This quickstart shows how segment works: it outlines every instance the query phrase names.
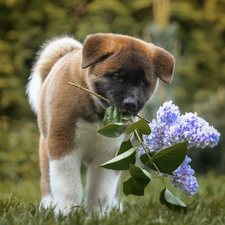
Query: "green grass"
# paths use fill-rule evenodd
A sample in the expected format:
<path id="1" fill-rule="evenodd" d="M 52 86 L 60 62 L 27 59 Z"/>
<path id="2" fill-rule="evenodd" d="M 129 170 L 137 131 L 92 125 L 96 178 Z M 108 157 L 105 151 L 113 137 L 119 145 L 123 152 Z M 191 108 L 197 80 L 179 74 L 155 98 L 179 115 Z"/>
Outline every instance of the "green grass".
<path id="1" fill-rule="evenodd" d="M 141 197 L 128 196 L 128 198 L 122 194 L 121 201 L 123 205 L 123 211 L 121 212 L 115 207 L 108 216 L 104 214 L 101 216 L 91 215 L 87 216 L 83 207 L 80 207 L 76 209 L 67 216 L 59 215 L 58 219 L 55 217 L 53 209 L 39 210 L 39 206 L 38 206 L 41 194 L 38 180 L 21 180 L 17 182 L 5 181 L 1 182 L 0 205 L 0 225 L 35 224 L 80 224 L 84 225 L 105 224 L 111 225 L 120 224 L 139 224 L 143 225 L 148 224 L 155 224 L 178 225 L 185 224 L 189 225 L 212 224 L 218 225 L 221 224 L 225 224 L 225 177 L 221 175 L 217 175 L 213 173 L 210 173 L 206 176 L 198 176 L 199 187 L 199 193 L 191 198 L 182 194 L 179 190 L 171 187 L 168 182 L 168 187 L 174 195 L 180 198 L 190 206 L 187 214 L 181 214 L 169 211 L 166 207 L 161 205 L 158 200 L 158 196 L 163 187 L 159 182 L 157 182 L 158 190 L 155 190 L 152 183 L 146 190 L 145 196 Z"/>
<path id="2" fill-rule="evenodd" d="M 199 190 L 198 194 L 190 198 L 171 186 L 167 180 L 167 187 L 173 194 L 189 206 L 187 214 L 182 214 L 171 212 L 164 206 L 160 204 L 158 198 L 160 191 L 164 188 L 160 180 L 157 180 L 157 190 L 155 190 L 154 185 L 150 183 L 145 192 L 145 196 L 141 197 L 127 196 L 121 195 L 121 201 L 123 205 L 123 210 L 121 213 L 118 208 L 114 208 L 110 214 L 100 216 L 91 215 L 87 216 L 83 207 L 77 208 L 66 217 L 61 215 L 56 219 L 53 209 L 43 210 L 39 210 L 39 204 L 41 195 L 40 186 L 40 175 L 38 149 L 38 144 L 39 134 L 37 124 L 32 122 L 11 121 L 8 117 L 0 117 L 0 213 L 0 225 L 11 225 L 50 224 L 59 225 L 63 224 L 84 225 L 121 225 L 125 224 L 134 225 L 138 224 L 143 225 L 151 224 L 180 225 L 203 225 L 214 224 L 216 225 L 225 224 L 225 177 L 212 172 L 204 176 L 197 176 L 199 185 Z M 127 178 L 125 173 L 123 180 Z M 83 180 L 85 184 L 85 176 Z"/>

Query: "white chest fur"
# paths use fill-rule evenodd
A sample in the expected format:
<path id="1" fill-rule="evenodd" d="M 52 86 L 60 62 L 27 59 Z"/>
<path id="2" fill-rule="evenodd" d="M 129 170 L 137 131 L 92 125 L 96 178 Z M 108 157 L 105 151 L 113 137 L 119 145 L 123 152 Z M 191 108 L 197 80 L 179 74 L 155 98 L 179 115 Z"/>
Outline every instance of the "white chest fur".
<path id="1" fill-rule="evenodd" d="M 119 149 L 120 145 L 124 139 L 124 134 L 117 138 L 109 138 L 102 135 L 97 132 L 97 130 L 104 126 L 102 122 L 90 123 L 80 119 L 77 123 L 76 126 L 76 138 L 75 136 L 76 150 L 80 152 L 81 160 L 86 163 L 90 162 L 93 158 L 93 157 L 97 156 L 103 158 L 104 163 L 104 159 L 108 160 L 114 157 L 115 155 Z"/>

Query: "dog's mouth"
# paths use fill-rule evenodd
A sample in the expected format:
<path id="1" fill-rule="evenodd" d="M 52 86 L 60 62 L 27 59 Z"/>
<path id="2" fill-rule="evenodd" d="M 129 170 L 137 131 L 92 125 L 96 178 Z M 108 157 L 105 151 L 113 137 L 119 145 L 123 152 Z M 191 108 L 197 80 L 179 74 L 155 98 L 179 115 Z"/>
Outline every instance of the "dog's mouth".
<path id="1" fill-rule="evenodd" d="M 117 108 L 120 112 L 121 113 L 124 115 L 130 115 L 134 116 L 138 114 L 139 111 L 134 110 L 136 111 L 127 110 L 121 107 L 116 106 L 116 104 L 114 104 L 111 102 L 105 102 L 105 104 L 104 104 L 106 107 L 107 108 L 111 106 L 113 106 Z"/>
<path id="2" fill-rule="evenodd" d="M 119 109 L 120 112 L 124 115 L 129 115 L 136 116 L 138 113 L 138 111 L 131 111 L 121 110 Z"/>
<path id="3" fill-rule="evenodd" d="M 140 106 L 141 106 L 137 100 L 133 98 L 129 97 L 127 98 L 125 98 L 122 103 L 120 108 L 118 109 L 124 114 L 129 114 L 134 116 L 137 115 L 140 110 Z"/>

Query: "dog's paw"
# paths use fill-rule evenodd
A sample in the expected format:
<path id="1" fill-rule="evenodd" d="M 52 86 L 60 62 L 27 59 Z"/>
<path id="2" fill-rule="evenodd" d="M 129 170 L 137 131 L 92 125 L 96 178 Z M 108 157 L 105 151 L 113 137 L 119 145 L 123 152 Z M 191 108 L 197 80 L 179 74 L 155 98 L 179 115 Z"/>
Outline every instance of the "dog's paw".
<path id="1" fill-rule="evenodd" d="M 69 206 L 62 207 L 62 206 L 60 207 L 59 208 L 57 204 L 56 207 L 54 211 L 55 213 L 55 215 L 64 214 L 62 215 L 66 216 L 70 213 L 73 208 L 74 207 L 67 207 Z"/>
<path id="2" fill-rule="evenodd" d="M 113 207 L 116 207 L 116 209 L 120 210 L 118 211 L 122 213 L 123 211 L 123 204 L 120 202 L 119 202 Z"/>
<path id="3" fill-rule="evenodd" d="M 49 195 L 45 197 L 41 200 L 40 205 L 40 209 L 42 208 L 46 208 L 44 209 L 51 207 L 53 207 L 53 202 L 52 197 L 53 196 Z"/>

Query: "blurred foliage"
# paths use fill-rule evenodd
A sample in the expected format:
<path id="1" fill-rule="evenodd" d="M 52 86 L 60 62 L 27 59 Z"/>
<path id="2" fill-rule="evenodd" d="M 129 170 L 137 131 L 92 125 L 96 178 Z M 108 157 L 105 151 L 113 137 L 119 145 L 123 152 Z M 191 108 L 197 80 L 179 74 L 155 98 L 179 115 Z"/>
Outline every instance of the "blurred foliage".
<path id="1" fill-rule="evenodd" d="M 10 121 L 9 117 L 3 116 L 0 119 L 0 135 L 1 139 L 0 144 L 0 174 L 1 182 L 5 180 L 12 180 L 17 181 L 21 179 L 36 179 L 40 176 L 39 165 L 38 144 L 39 136 L 36 123 L 25 123 L 22 121 Z"/>
<path id="2" fill-rule="evenodd" d="M 211 95 L 208 99 L 201 103 L 200 104 L 196 103 L 193 106 L 195 111 L 197 111 L 200 115 L 204 115 L 204 117 L 209 123 L 214 125 L 221 133 L 220 140 L 218 146 L 212 150 L 210 149 L 195 150 L 190 154 L 193 159 L 193 163 L 198 171 L 205 172 L 209 169 L 214 169 L 218 171 L 225 172 L 225 147 L 224 149 L 225 143 L 225 101 L 225 87 L 221 85 L 215 93 Z"/>
<path id="3" fill-rule="evenodd" d="M 182 47 L 181 50 L 181 55 L 178 59 L 178 64 L 176 72 L 179 75 L 175 81 L 183 85 L 177 85 L 176 92 L 179 92 L 179 101 L 193 105 L 193 103 L 199 103 L 205 101 L 216 92 L 218 88 L 221 84 L 225 85 L 225 6 L 225 2 L 220 0 L 207 0 L 205 1 L 181 1 L 183 2 L 177 1 L 171 4 L 171 19 L 176 22 L 179 18 L 179 32 L 177 37 L 181 42 Z"/>
<path id="4" fill-rule="evenodd" d="M 31 111 L 26 99 L 25 88 L 35 54 L 41 44 L 56 35 L 69 34 L 81 41 L 90 33 L 103 32 L 119 33 L 145 39 L 163 47 L 170 51 L 176 58 L 176 69 L 173 83 L 169 86 L 160 82 L 160 86 L 148 109 L 148 117 L 154 117 L 156 110 L 164 101 L 172 99 L 175 104 L 180 106 L 182 113 L 186 111 L 197 111 L 200 116 L 206 119 L 221 132 L 221 144 L 212 151 L 217 153 L 217 159 L 223 160 L 225 150 L 222 144 L 224 138 L 223 134 L 225 130 L 224 121 L 224 100 L 219 97 L 220 90 L 225 89 L 225 0 L 112 0 L 108 1 L 102 0 L 40 0 L 36 1 L 28 0 L 0 0 L 0 122 L 0 179 L 17 179 L 34 176 L 39 176 L 38 161 L 38 132 L 34 114 Z M 207 167 L 207 163 L 203 164 Z M 218 170 L 222 169 L 218 166 Z"/>

